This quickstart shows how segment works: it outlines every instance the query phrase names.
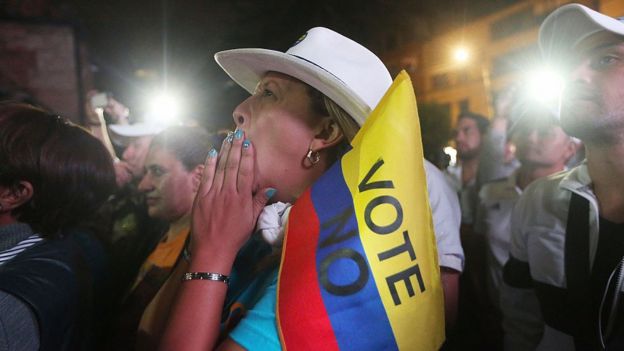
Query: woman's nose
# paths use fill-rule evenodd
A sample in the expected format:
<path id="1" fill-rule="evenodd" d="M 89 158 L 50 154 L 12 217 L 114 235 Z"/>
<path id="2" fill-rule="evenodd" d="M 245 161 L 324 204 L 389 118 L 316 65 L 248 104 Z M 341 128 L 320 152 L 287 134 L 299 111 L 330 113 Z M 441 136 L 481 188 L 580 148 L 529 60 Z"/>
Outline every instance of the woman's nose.
<path id="1" fill-rule="evenodd" d="M 141 180 L 138 185 L 138 190 L 141 192 L 147 192 L 151 190 L 152 188 L 150 177 L 148 173 L 146 173 Z"/>
<path id="2" fill-rule="evenodd" d="M 237 128 L 244 127 L 249 121 L 251 113 L 250 112 L 250 102 L 252 97 L 249 97 L 238 105 L 234 110 L 232 116 L 233 116 L 233 120 Z"/>

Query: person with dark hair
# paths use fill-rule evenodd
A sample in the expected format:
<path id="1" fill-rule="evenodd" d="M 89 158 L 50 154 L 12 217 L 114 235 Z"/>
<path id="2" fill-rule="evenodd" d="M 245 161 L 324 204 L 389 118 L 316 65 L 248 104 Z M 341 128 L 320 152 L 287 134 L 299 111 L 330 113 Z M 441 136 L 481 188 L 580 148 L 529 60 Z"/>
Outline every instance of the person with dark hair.
<path id="1" fill-rule="evenodd" d="M 457 164 L 448 166 L 445 172 L 450 185 L 458 193 L 462 215 L 462 224 L 472 224 L 475 210 L 477 196 L 476 181 L 479 162 L 479 155 L 483 136 L 487 133 L 489 125 L 489 120 L 483 116 L 470 112 L 462 112 L 458 118 L 457 124 L 453 133 L 455 145 L 457 150 Z"/>
<path id="2" fill-rule="evenodd" d="M 475 124 L 481 135 L 485 134 L 488 130 L 490 123 L 488 119 L 484 116 L 473 112 L 467 111 L 465 111 L 460 113 L 458 117 L 458 121 L 462 119 L 463 118 L 467 118 L 472 119 L 475 123 Z M 459 121 L 458 124 L 459 126 Z"/>
<path id="3" fill-rule="evenodd" d="M 461 219 L 460 236 L 466 259 L 466 266 L 460 279 L 460 287 L 457 333 L 449 338 L 449 344 L 465 342 L 463 341 L 455 341 L 455 337 L 460 339 L 467 335 L 473 338 L 480 338 L 483 333 L 478 331 L 462 332 L 464 330 L 470 330 L 478 327 L 482 324 L 478 312 L 485 303 L 485 294 L 481 291 L 483 286 L 480 273 L 484 264 L 484 242 L 482 238 L 474 235 L 472 228 L 478 200 L 477 175 L 479 164 L 479 157 L 482 147 L 482 142 L 488 130 L 489 122 L 485 117 L 475 113 L 466 111 L 459 114 L 454 133 L 454 140 L 457 153 L 457 162 L 447 167 L 444 173 L 447 181 L 458 197 L 461 211 Z"/>
<path id="4" fill-rule="evenodd" d="M 195 195 L 198 189 L 204 164 L 210 148 L 210 136 L 201 127 L 170 127 L 153 138 L 145 162 L 145 173 L 137 188 L 145 195 L 149 217 L 167 222 L 168 227 L 160 236 L 160 241 L 143 263 L 130 290 L 121 304 L 112 348 L 117 350 L 124 349 L 154 350 L 157 346 L 169 314 L 169 309 L 188 263 L 181 256 L 190 231 L 191 211 Z"/>
<path id="5" fill-rule="evenodd" d="M 98 312 L 98 295 L 106 281 L 106 259 L 103 249 L 90 233 L 89 220 L 99 207 L 115 189 L 115 175 L 111 158 L 103 144 L 88 132 L 60 117 L 27 105 L 3 102 L 0 106 L 0 349 L 51 350 L 72 350 L 93 347 L 96 320 L 93 314 Z"/>

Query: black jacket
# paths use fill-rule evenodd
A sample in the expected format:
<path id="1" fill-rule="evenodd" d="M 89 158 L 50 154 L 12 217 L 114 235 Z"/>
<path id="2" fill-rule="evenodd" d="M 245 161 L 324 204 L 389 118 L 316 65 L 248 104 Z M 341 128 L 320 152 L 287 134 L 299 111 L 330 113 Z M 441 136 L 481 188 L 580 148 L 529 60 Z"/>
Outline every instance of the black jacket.
<path id="1" fill-rule="evenodd" d="M 32 310 L 38 320 L 40 339 L 40 350 L 89 350 L 94 348 L 96 327 L 104 321 L 95 320 L 95 315 L 99 314 L 103 307 L 101 294 L 106 291 L 107 274 L 107 260 L 101 245 L 92 235 L 79 231 L 72 231 L 70 235 L 65 235 L 62 239 L 46 240 L 26 250 L 0 267 L 0 289 L 24 301 Z"/>

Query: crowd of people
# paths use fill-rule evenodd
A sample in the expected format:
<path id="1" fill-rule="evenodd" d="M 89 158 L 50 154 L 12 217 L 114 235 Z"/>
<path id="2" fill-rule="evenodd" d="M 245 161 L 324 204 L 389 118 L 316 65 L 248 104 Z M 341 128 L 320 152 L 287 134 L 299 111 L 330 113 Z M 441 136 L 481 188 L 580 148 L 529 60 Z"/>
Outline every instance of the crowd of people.
<path id="1" fill-rule="evenodd" d="M 393 82 L 381 59 L 361 45 L 329 29 L 317 27 L 311 29 L 285 52 L 263 49 L 235 49 L 217 53 L 214 58 L 226 73 L 251 95 L 232 111 L 235 130 L 220 138 L 195 125 L 165 127 L 146 123 L 128 123 L 129 110 L 110 97 L 104 109 L 95 108 L 87 97 L 88 121 L 83 128 L 40 108 L 13 102 L 0 102 L 0 350 L 280 350 L 287 336 L 277 306 L 282 252 L 293 204 L 318 182 L 328 177 Z M 624 307 L 620 299 L 624 282 L 624 92 L 624 20 L 613 19 L 576 3 L 562 6 L 547 17 L 540 27 L 539 46 L 545 58 L 565 69 L 567 83 L 558 110 L 509 94 L 496 115 L 486 117 L 465 110 L 458 118 L 453 136 L 458 162 L 441 171 L 425 159 L 423 165 L 440 272 L 446 334 L 442 350 L 624 350 Z M 415 326 L 408 322 L 396 327 L 407 333 Z M 340 323 L 365 323 L 342 315 Z M 315 218 L 302 225 L 312 234 Z M 303 332 L 298 344 L 310 346 Z M 328 348 L 353 348 L 349 342 Z M 373 335 L 355 335 L 362 340 L 375 339 Z M 332 240 L 347 240 L 348 233 Z M 392 187 L 375 180 L 379 187 Z"/>

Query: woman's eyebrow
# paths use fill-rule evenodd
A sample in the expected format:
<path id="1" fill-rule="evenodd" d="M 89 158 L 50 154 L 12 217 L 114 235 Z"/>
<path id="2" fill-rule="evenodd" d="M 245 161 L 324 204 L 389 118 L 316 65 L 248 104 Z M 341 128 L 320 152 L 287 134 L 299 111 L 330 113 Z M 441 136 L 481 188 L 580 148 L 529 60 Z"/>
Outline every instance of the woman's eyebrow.
<path id="1" fill-rule="evenodd" d="M 277 83 L 274 79 L 268 78 L 267 78 L 264 80 L 259 82 L 259 83 L 256 89 L 261 88 L 268 88 L 266 87 L 272 88 L 280 92 L 282 91 L 282 89 L 281 85 Z"/>

